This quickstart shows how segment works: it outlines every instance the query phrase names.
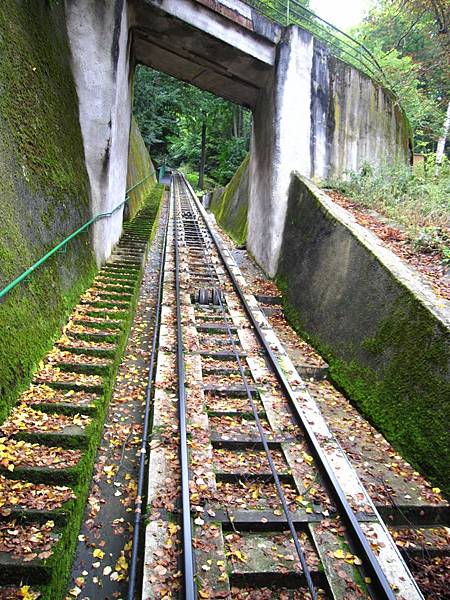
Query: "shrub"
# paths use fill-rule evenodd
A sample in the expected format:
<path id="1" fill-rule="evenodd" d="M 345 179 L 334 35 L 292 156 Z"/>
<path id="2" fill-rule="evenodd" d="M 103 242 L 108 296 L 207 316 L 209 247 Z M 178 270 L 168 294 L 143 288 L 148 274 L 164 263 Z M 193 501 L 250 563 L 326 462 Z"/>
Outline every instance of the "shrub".
<path id="1" fill-rule="evenodd" d="M 323 182 L 323 187 L 334 189 L 353 199 L 359 204 L 375 210 L 397 222 L 406 232 L 415 247 L 432 251 L 439 251 L 445 260 L 444 250 L 450 246 L 450 162 L 445 158 L 439 176 L 435 176 L 435 162 L 434 155 L 425 156 L 425 161 L 413 168 L 404 164 L 385 164 L 378 167 L 365 163 L 358 172 L 350 171 L 341 179 L 333 178 Z"/>

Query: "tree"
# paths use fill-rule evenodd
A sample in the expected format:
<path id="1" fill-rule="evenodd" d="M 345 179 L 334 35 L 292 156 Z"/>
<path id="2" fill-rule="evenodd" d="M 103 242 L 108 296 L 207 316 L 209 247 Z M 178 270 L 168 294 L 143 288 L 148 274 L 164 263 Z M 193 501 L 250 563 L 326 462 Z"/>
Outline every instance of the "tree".
<path id="1" fill-rule="evenodd" d="M 438 141 L 436 153 L 436 172 L 435 170 L 436 175 L 439 175 L 441 165 L 443 160 L 446 141 L 450 127 L 450 100 L 447 107 L 446 117 L 444 123 L 442 134 Z"/>
<path id="2" fill-rule="evenodd" d="M 371 10 L 367 18 L 353 32 L 360 40 L 373 51 L 386 73 L 390 86 L 399 98 L 413 127 L 416 147 L 420 149 L 434 149 L 441 134 L 445 111 L 450 98 L 450 82 L 448 76 L 449 59 L 448 10 L 450 6 L 447 0 L 379 0 L 378 4 Z"/>
<path id="3" fill-rule="evenodd" d="M 175 167 L 185 164 L 197 170 L 199 187 L 204 188 L 206 175 L 211 177 L 220 184 L 227 183 L 245 156 L 249 147 L 251 114 L 243 108 L 166 75 L 144 67 L 138 67 L 136 71 L 134 90 L 134 113 L 143 134 L 144 140 L 155 160 L 160 163 L 165 161 Z"/>

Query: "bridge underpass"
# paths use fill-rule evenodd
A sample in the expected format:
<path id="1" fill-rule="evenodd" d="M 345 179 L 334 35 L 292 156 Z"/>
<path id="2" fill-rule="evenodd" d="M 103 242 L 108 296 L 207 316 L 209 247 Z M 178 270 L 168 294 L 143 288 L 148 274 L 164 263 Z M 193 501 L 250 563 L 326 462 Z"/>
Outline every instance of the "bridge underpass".
<path id="1" fill-rule="evenodd" d="M 130 0 L 100 7 L 92 0 L 66 2 L 67 23 L 80 106 L 80 120 L 86 148 L 86 160 L 91 182 L 93 209 L 109 210 L 125 188 L 126 151 L 131 110 L 131 89 L 134 65 L 142 63 L 251 109 L 254 117 L 250 167 L 249 249 L 269 275 L 276 273 L 285 218 L 291 172 L 296 171 L 308 177 L 323 178 L 357 168 L 367 161 L 375 164 L 388 158 L 407 160 L 409 151 L 408 126 L 393 96 L 361 72 L 337 59 L 310 33 L 295 26 L 285 28 L 273 23 L 240 0 Z M 102 262 L 109 254 L 120 233 L 121 213 L 111 225 L 99 224 L 95 232 L 95 245 L 98 262 Z"/>

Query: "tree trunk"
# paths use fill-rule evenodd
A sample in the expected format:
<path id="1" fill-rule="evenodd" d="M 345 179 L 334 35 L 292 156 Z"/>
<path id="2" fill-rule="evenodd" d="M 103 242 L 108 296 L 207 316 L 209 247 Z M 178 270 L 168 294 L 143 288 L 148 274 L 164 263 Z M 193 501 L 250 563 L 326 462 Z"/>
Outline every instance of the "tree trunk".
<path id="1" fill-rule="evenodd" d="M 239 136 L 239 113 L 238 111 L 239 107 L 234 107 L 233 112 L 233 137 L 236 138 Z"/>
<path id="2" fill-rule="evenodd" d="M 202 123 L 201 144 L 201 157 L 199 169 L 198 186 L 200 190 L 204 190 L 204 178 L 206 158 L 206 140 L 207 124 L 205 118 Z"/>
<path id="3" fill-rule="evenodd" d="M 450 100 L 448 103 L 446 117 L 444 121 L 442 136 L 439 139 L 436 152 L 436 165 L 435 174 L 439 175 L 441 164 L 443 159 L 446 141 L 447 137 L 450 127 Z"/>

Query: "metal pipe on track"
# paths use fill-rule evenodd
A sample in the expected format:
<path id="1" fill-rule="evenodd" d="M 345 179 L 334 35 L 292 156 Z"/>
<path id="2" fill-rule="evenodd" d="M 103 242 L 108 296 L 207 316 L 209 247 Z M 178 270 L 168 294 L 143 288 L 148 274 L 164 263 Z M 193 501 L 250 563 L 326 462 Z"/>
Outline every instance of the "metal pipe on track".
<path id="1" fill-rule="evenodd" d="M 194 600 L 198 597 L 194 576 L 194 560 L 192 544 L 192 531 L 189 484 L 189 471 L 188 456 L 186 402 L 184 349 L 180 295 L 181 295 L 180 276 L 180 263 L 178 231 L 177 202 L 173 197 L 174 225 L 175 271 L 176 312 L 177 332 L 177 362 L 178 384 L 178 398 L 180 446 L 181 480 L 182 510 L 182 525 L 184 577 L 184 600 Z M 173 179 L 172 178 L 171 195 L 173 196 Z"/>

